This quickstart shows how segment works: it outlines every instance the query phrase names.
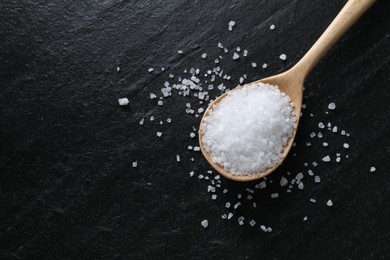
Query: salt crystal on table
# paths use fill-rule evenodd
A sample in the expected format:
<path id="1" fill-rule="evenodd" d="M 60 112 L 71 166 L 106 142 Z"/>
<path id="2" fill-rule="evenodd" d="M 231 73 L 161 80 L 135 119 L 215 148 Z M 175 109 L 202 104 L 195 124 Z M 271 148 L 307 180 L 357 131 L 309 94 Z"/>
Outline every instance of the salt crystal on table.
<path id="1" fill-rule="evenodd" d="M 149 73 L 153 72 L 154 69 L 153 68 L 149 68 L 148 71 Z"/>
<path id="2" fill-rule="evenodd" d="M 235 27 L 235 21 L 230 21 L 228 25 L 229 32 L 230 31 L 232 31 L 233 27 L 234 25 Z"/>
<path id="3" fill-rule="evenodd" d="M 262 66 L 263 69 L 266 69 L 268 67 L 267 63 L 264 63 Z"/>
<path id="4" fill-rule="evenodd" d="M 191 132 L 190 135 L 191 138 L 193 138 L 197 135 L 195 133 Z"/>
<path id="5" fill-rule="evenodd" d="M 328 204 L 326 205 L 330 207 L 334 205 L 333 204 L 332 200 L 329 199 L 326 204 Z"/>
<path id="6" fill-rule="evenodd" d="M 233 213 L 229 213 L 228 215 L 228 219 L 231 219 L 233 217 Z"/>
<path id="7" fill-rule="evenodd" d="M 316 203 L 316 200 L 312 198 L 311 197 L 310 202 L 315 203 Z"/>
<path id="8" fill-rule="evenodd" d="M 375 172 L 376 170 L 376 168 L 372 166 L 370 168 L 370 172 Z"/>
<path id="9" fill-rule="evenodd" d="M 243 56 L 246 57 L 248 53 L 248 51 L 246 50 L 243 51 Z"/>
<path id="10" fill-rule="evenodd" d="M 314 180 L 316 183 L 320 183 L 321 181 L 319 176 L 315 176 L 314 179 Z"/>
<path id="11" fill-rule="evenodd" d="M 183 54 L 183 51 L 181 50 L 176 51 L 179 53 L 177 54 Z"/>
<path id="12" fill-rule="evenodd" d="M 282 175 L 280 182 L 280 186 L 282 186 L 282 187 L 288 184 L 288 180 L 283 176 Z"/>
<path id="13" fill-rule="evenodd" d="M 235 52 L 234 52 L 233 56 L 233 60 L 235 60 L 239 59 L 240 56 Z"/>
<path id="14" fill-rule="evenodd" d="M 326 147 L 328 146 L 328 143 L 327 142 L 323 142 L 323 146 Z"/>
<path id="15" fill-rule="evenodd" d="M 219 48 L 223 49 L 224 48 L 222 44 L 223 43 L 218 42 L 218 48 Z"/>
<path id="16" fill-rule="evenodd" d="M 334 110 L 336 108 L 336 104 L 332 102 L 332 103 L 329 104 L 328 107 L 329 110 Z"/>
<path id="17" fill-rule="evenodd" d="M 194 175 L 194 171 L 192 171 L 189 173 L 190 177 L 193 177 Z"/>
<path id="18" fill-rule="evenodd" d="M 132 163 L 133 168 L 136 168 L 137 166 L 137 161 L 136 161 Z"/>
<path id="19" fill-rule="evenodd" d="M 180 162 L 180 155 L 176 155 L 176 158 L 177 162 Z"/>
<path id="20" fill-rule="evenodd" d="M 258 65 L 254 62 L 251 63 L 251 64 L 253 68 L 256 68 L 257 66 Z"/>
<path id="21" fill-rule="evenodd" d="M 285 61 L 287 58 L 286 54 L 282 54 L 278 57 L 282 60 Z"/>
<path id="22" fill-rule="evenodd" d="M 330 162 L 330 156 L 328 155 L 324 157 L 323 156 L 322 161 L 326 162 Z"/>
<path id="23" fill-rule="evenodd" d="M 213 194 L 211 198 L 213 199 L 211 200 L 216 200 L 217 199 L 217 195 L 215 194 Z"/>
<path id="24" fill-rule="evenodd" d="M 306 215 L 303 219 L 303 221 L 308 221 L 306 220 L 308 219 Z"/>
<path id="25" fill-rule="evenodd" d="M 226 208 L 230 208 L 231 204 L 230 202 L 226 202 L 225 206 Z"/>
<path id="26" fill-rule="evenodd" d="M 272 193 L 271 196 L 271 198 L 278 198 L 279 196 L 279 194 L 277 193 Z"/>
<path id="27" fill-rule="evenodd" d="M 162 135 L 162 132 L 158 132 L 155 134 L 159 137 L 163 136 Z"/>
<path id="28" fill-rule="evenodd" d="M 249 223 L 252 227 L 253 226 L 256 224 L 256 221 L 252 219 Z"/>
<path id="29" fill-rule="evenodd" d="M 346 150 L 347 149 L 349 148 L 349 144 L 348 143 L 344 143 L 343 146 Z"/>
<path id="30" fill-rule="evenodd" d="M 209 227 L 208 226 L 208 220 L 203 220 L 201 223 L 201 225 L 205 228 Z"/>
<path id="31" fill-rule="evenodd" d="M 142 118 L 139 122 L 140 125 L 143 125 L 144 123 L 144 118 Z"/>
<path id="32" fill-rule="evenodd" d="M 273 23 L 270 27 L 270 30 L 274 30 L 275 29 L 275 25 Z"/>
<path id="33" fill-rule="evenodd" d="M 318 127 L 322 129 L 326 127 L 325 126 L 321 121 L 318 125 Z"/>
<path id="34" fill-rule="evenodd" d="M 207 57 L 207 53 L 204 53 L 200 56 L 204 59 L 208 58 Z"/>
<path id="35" fill-rule="evenodd" d="M 166 119 L 167 123 L 171 123 L 172 122 L 171 118 L 168 118 Z"/>
<path id="36" fill-rule="evenodd" d="M 119 98 L 118 101 L 119 105 L 122 106 L 126 106 L 130 103 L 129 102 L 128 98 Z"/>

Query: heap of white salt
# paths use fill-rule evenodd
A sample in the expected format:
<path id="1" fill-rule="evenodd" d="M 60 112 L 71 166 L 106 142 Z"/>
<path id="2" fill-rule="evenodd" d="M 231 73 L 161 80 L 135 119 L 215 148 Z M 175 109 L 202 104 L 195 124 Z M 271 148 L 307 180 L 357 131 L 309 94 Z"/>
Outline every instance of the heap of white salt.
<path id="1" fill-rule="evenodd" d="M 292 102 L 288 96 L 276 87 L 268 84 L 256 83 L 230 92 L 221 101 L 211 108 L 202 125 L 203 138 L 202 140 L 205 148 L 210 155 L 212 160 L 234 175 L 253 175 L 275 165 L 281 158 L 282 152 L 296 125 L 296 118 L 293 112 Z"/>

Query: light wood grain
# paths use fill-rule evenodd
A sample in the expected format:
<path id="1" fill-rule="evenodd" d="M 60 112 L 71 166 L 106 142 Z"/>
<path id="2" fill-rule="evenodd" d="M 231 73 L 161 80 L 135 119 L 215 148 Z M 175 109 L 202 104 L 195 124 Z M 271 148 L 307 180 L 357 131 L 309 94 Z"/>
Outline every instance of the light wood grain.
<path id="1" fill-rule="evenodd" d="M 361 16 L 376 0 L 349 0 L 346 4 L 321 36 L 298 63 L 286 72 L 253 82 L 253 83 L 260 82 L 271 84 L 279 87 L 279 89 L 288 95 L 294 104 L 294 112 L 297 118 L 297 123 L 299 123 L 302 102 L 303 88 L 303 84 L 305 79 L 310 72 L 320 60 L 327 52 L 341 37 Z M 239 176 L 231 174 L 218 164 L 213 162 L 209 154 L 203 145 L 202 139 L 203 135 L 202 130 L 202 126 L 204 119 L 208 114 L 211 107 L 221 101 L 227 94 L 225 93 L 212 102 L 208 107 L 204 114 L 200 124 L 199 133 L 199 142 L 203 155 L 213 168 L 226 178 L 237 181 L 252 181 L 266 176 L 273 172 L 276 168 L 280 166 L 288 154 L 292 146 L 296 133 L 297 129 L 294 129 L 292 137 L 288 141 L 282 152 L 282 157 L 280 161 L 271 168 L 257 174 L 248 176 Z M 252 84 L 250 83 L 241 87 Z"/>

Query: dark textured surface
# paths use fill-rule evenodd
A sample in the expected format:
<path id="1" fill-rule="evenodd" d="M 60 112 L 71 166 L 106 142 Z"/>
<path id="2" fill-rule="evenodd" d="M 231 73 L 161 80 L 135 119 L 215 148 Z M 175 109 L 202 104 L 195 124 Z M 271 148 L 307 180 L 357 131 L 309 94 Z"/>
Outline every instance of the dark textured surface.
<path id="1" fill-rule="evenodd" d="M 188 174 L 191 170 L 205 174 L 209 167 L 200 154 L 187 150 L 187 145 L 196 145 L 195 139 L 188 138 L 193 126 L 198 127 L 199 119 L 184 112 L 186 102 L 195 103 L 193 98 L 184 98 L 174 93 L 161 107 L 148 98 L 150 92 L 159 93 L 170 72 L 180 77 L 184 69 L 199 68 L 203 71 L 214 67 L 213 60 L 222 53 L 216 46 L 220 40 L 230 50 L 238 46 L 249 51 L 248 57 L 233 62 L 231 50 L 220 64 L 232 78 L 229 86 L 235 86 L 241 74 L 248 73 L 247 82 L 280 72 L 294 65 L 315 41 L 346 1 L 264 1 L 56 1 L 4 1 L 0 2 L 0 173 L 0 255 L 2 259 L 166 259 L 171 258 L 223 259 L 390 259 L 390 199 L 389 161 L 390 151 L 390 19 L 390 1 L 380 1 L 338 42 L 307 79 L 304 101 L 307 105 L 298 132 L 296 146 L 282 167 L 271 176 L 275 184 L 253 194 L 259 208 L 253 209 L 245 198 L 230 221 L 220 219 L 227 211 L 225 201 L 237 202 L 237 192 L 246 196 L 245 188 L 255 184 L 232 183 L 224 179 L 216 201 L 207 192 L 208 181 L 190 178 Z M 305 188 L 288 193 L 278 185 L 280 178 L 288 169 L 294 174 L 305 170 L 304 162 L 320 161 L 327 154 L 334 156 L 338 151 L 350 156 L 341 162 L 321 163 L 313 169 L 321 178 L 321 183 L 314 183 L 310 176 L 305 176 Z M 326 131 L 324 138 L 330 145 L 326 149 L 319 139 L 310 140 L 309 134 L 317 129 L 319 121 L 331 122 L 350 133 L 349 138 Z M 142 118 L 153 114 L 157 119 L 140 127 L 138 121 Z M 129 97 L 130 107 L 118 107 L 118 97 Z M 330 101 L 336 101 L 337 109 L 328 114 L 324 113 Z M 260 224 L 273 227 L 273 233 L 264 233 L 259 229 Z M 171 116 L 173 123 L 160 126 L 157 122 Z M 166 67 L 165 73 L 158 69 L 151 74 L 146 71 L 150 67 Z M 246 225 L 239 227 L 236 217 L 245 216 Z M 232 33 L 227 30 L 229 20 L 237 21 Z M 199 223 L 207 218 L 210 226 L 204 230 Z M 289 57 L 285 63 L 277 58 L 283 52 Z M 347 153 L 340 147 L 347 141 L 351 146 Z M 252 218 L 258 222 L 254 228 L 246 224 Z M 270 193 L 280 192 L 279 199 L 270 199 Z M 265 71 L 259 67 L 264 61 L 270 65 Z M 331 198 L 335 205 L 330 208 L 324 203 Z M 162 130 L 163 139 L 157 139 L 155 132 Z M 206 61 L 199 58 L 203 52 L 209 53 Z M 259 63 L 256 70 L 249 65 L 252 61 Z M 378 169 L 375 173 L 368 172 L 371 165 Z M 181 163 L 176 163 L 176 153 L 181 155 Z M 268 30 L 271 23 L 276 25 L 276 31 Z M 177 55 L 177 49 L 183 49 L 184 55 Z M 316 204 L 309 203 L 310 198 L 318 199 Z M 134 169 L 131 164 L 136 160 L 139 166 Z M 308 141 L 313 143 L 309 148 L 304 144 Z M 226 194 L 221 193 L 224 188 L 230 191 Z"/>

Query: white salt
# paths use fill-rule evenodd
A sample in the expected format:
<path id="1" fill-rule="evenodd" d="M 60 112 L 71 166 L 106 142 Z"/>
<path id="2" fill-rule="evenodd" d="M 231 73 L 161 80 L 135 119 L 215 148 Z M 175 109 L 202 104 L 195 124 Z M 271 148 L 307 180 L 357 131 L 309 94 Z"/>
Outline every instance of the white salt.
<path id="1" fill-rule="evenodd" d="M 328 204 L 326 205 L 330 207 L 334 205 L 333 204 L 332 200 L 329 199 L 326 204 Z"/>
<path id="2" fill-rule="evenodd" d="M 201 223 L 201 225 L 205 228 L 209 227 L 208 226 L 208 220 L 203 220 Z"/>
<path id="3" fill-rule="evenodd" d="M 316 183 L 320 183 L 321 181 L 319 176 L 315 176 L 314 179 L 314 180 Z"/>
<path id="4" fill-rule="evenodd" d="M 278 57 L 282 60 L 285 61 L 287 58 L 286 54 L 282 54 Z"/>
<path id="5" fill-rule="evenodd" d="M 257 67 L 257 63 L 253 62 L 251 64 L 253 68 L 256 68 Z"/>
<path id="6" fill-rule="evenodd" d="M 228 27 L 229 31 L 233 31 L 232 30 L 235 25 L 235 21 L 231 21 L 228 23 Z"/>
<path id="7" fill-rule="evenodd" d="M 349 148 L 349 144 L 348 143 L 344 143 L 343 146 L 346 150 L 347 149 Z"/>
<path id="8" fill-rule="evenodd" d="M 239 59 L 240 56 L 235 52 L 234 52 L 233 56 L 233 60 L 235 60 Z"/>
<path id="9" fill-rule="evenodd" d="M 270 27 L 270 30 L 274 30 L 275 29 L 275 25 L 273 23 Z"/>
<path id="10" fill-rule="evenodd" d="M 228 219 L 231 219 L 233 217 L 233 213 L 229 213 L 228 215 Z"/>
<path id="11" fill-rule="evenodd" d="M 256 224 L 256 221 L 252 219 L 249 223 L 252 227 Z"/>
<path id="12" fill-rule="evenodd" d="M 140 125 L 143 125 L 144 123 L 144 118 L 142 118 L 139 122 Z"/>
<path id="13" fill-rule="evenodd" d="M 272 193 L 271 196 L 271 198 L 278 198 L 279 196 L 279 194 L 277 193 Z"/>
<path id="14" fill-rule="evenodd" d="M 202 125 L 203 137 L 202 141 L 212 160 L 234 175 L 252 175 L 271 167 L 280 161 L 282 152 L 289 139 L 292 135 L 296 123 L 296 119 L 293 113 L 290 98 L 279 90 L 277 87 L 261 83 L 248 85 L 247 87 L 228 92 L 228 95 L 216 105 L 210 109 L 208 116 L 204 118 L 204 122 Z"/>
<path id="15" fill-rule="evenodd" d="M 136 168 L 138 164 L 136 160 L 135 162 L 132 163 L 132 167 L 135 168 Z"/>
<path id="16" fill-rule="evenodd" d="M 332 102 L 332 103 L 329 104 L 328 107 L 329 110 L 334 110 L 336 108 L 336 104 Z"/>
<path id="17" fill-rule="evenodd" d="M 204 53 L 200 56 L 204 59 L 208 58 L 207 57 L 207 53 Z"/>
<path id="18" fill-rule="evenodd" d="M 183 54 L 183 51 L 181 50 L 176 51 L 179 53 L 177 54 Z"/>
<path id="19" fill-rule="evenodd" d="M 322 161 L 326 162 L 330 162 L 330 156 L 328 155 L 324 157 L 323 156 Z"/>
<path id="20" fill-rule="evenodd" d="M 191 138 L 193 138 L 197 135 L 195 133 L 191 132 L 190 135 Z"/>
<path id="21" fill-rule="evenodd" d="M 268 66 L 267 62 L 266 64 L 265 62 L 262 66 L 263 69 L 266 69 Z"/>
<path id="22" fill-rule="evenodd" d="M 243 50 L 243 55 L 245 58 L 248 54 L 248 50 L 244 49 L 246 50 Z"/>
<path id="23" fill-rule="evenodd" d="M 375 172 L 376 170 L 376 168 L 372 166 L 370 168 L 370 172 Z"/>
<path id="24" fill-rule="evenodd" d="M 323 142 L 323 146 L 326 147 L 328 146 L 328 143 L 327 142 Z"/>
<path id="25" fill-rule="evenodd" d="M 130 103 L 129 102 L 128 98 L 119 98 L 118 101 L 119 105 L 122 106 L 126 106 Z"/>
<path id="26" fill-rule="evenodd" d="M 306 220 L 308 219 L 306 215 L 303 219 L 303 221 L 308 221 Z"/>
<path id="27" fill-rule="evenodd" d="M 163 136 L 162 135 L 162 132 L 158 132 L 155 134 L 159 137 Z"/>
<path id="28" fill-rule="evenodd" d="M 176 155 L 176 158 L 177 162 L 180 162 L 180 155 Z"/>

